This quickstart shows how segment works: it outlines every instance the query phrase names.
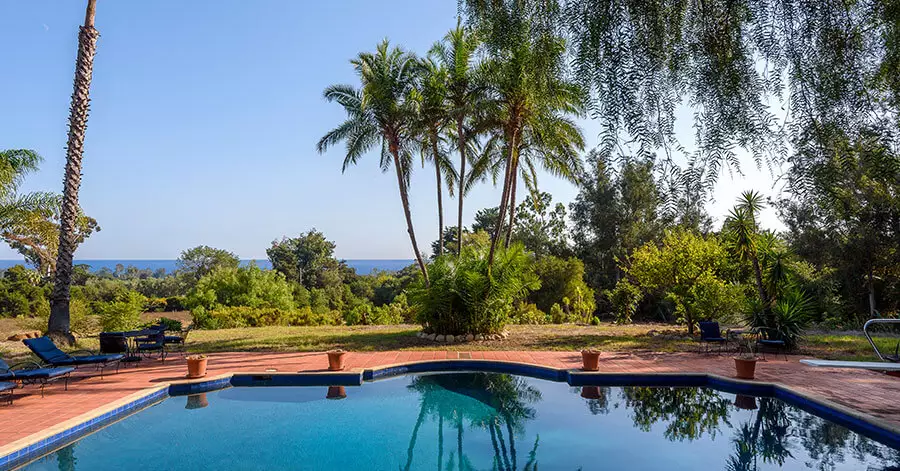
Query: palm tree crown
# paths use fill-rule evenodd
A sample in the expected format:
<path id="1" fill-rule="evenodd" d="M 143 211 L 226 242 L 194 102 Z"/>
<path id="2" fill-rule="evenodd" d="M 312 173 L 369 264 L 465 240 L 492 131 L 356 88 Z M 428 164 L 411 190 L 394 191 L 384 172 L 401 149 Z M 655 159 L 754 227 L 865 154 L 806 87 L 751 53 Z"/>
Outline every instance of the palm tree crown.
<path id="1" fill-rule="evenodd" d="M 324 93 L 325 100 L 336 102 L 342 106 L 347 114 L 347 119 L 320 139 L 316 149 L 323 154 L 329 147 L 343 141 L 347 144 L 342 170 L 357 163 L 360 158 L 377 144 L 381 144 L 380 168 L 384 171 L 394 168 L 409 235 L 414 253 L 426 284 L 428 280 L 427 270 L 417 244 L 409 207 L 408 188 L 413 153 L 415 149 L 416 121 L 418 102 L 415 98 L 417 77 L 420 64 L 415 55 L 397 47 L 392 47 L 386 40 L 378 45 L 375 53 L 360 53 L 358 57 L 351 61 L 362 84 L 359 90 L 349 85 L 335 85 L 327 87 Z"/>

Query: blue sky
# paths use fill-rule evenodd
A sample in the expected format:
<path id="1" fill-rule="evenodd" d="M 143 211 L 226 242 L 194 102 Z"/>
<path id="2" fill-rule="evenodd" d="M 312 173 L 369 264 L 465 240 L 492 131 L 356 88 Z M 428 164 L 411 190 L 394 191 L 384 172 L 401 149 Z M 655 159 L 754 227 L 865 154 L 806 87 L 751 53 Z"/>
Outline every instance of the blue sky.
<path id="1" fill-rule="evenodd" d="M 316 227 L 337 243 L 339 258 L 412 258 L 394 177 L 380 173 L 375 153 L 342 175 L 340 146 L 320 156 L 314 148 L 320 136 L 344 118 L 338 106 L 322 100 L 322 89 L 333 83 L 357 83 L 348 59 L 386 38 L 421 54 L 457 22 L 455 0 L 393 0 L 373 6 L 371 1 L 310 2 L 289 0 L 157 0 L 150 2 L 98 0 L 96 25 L 101 34 L 95 63 L 91 111 L 85 149 L 81 203 L 86 213 L 96 218 L 103 229 L 78 248 L 77 259 L 171 259 L 188 247 L 204 244 L 231 250 L 243 258 L 263 258 L 271 240 Z M 0 0 L 0 59 L 5 71 L 0 77 L 0 148 L 34 148 L 46 159 L 39 173 L 29 176 L 24 189 L 61 191 L 69 104 L 79 23 L 83 21 L 85 0 Z M 427 247 L 438 233 L 432 173 L 424 169 L 413 177 L 410 198 L 420 246 Z M 753 188 L 772 195 L 769 171 L 755 171 L 748 160 L 745 179 L 723 173 L 709 212 L 719 220 L 741 190 Z M 500 190 L 483 185 L 467 199 L 466 225 L 478 208 L 496 205 Z M 578 192 L 571 184 L 544 175 L 540 185 L 560 202 L 569 203 Z M 597 126 L 586 120 L 582 122 L 589 145 L 596 144 Z M 446 199 L 445 221 L 455 221 L 455 200 Z M 679 135 L 688 143 L 692 134 L 689 121 L 680 122 Z M 3 245 L 0 259 L 17 258 L 17 253 Z M 779 225 L 770 210 L 763 219 L 770 227 Z"/>

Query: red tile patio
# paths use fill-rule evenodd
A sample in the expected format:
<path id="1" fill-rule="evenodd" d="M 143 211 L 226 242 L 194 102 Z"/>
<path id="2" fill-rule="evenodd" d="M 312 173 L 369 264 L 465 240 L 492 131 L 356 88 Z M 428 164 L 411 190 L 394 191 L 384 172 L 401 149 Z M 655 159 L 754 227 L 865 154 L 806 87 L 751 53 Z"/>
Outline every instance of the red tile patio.
<path id="1" fill-rule="evenodd" d="M 77 373 L 70 382 L 68 391 L 64 391 L 62 382 L 49 385 L 42 399 L 38 388 L 31 386 L 16 391 L 13 405 L 0 405 L 0 447 L 147 388 L 182 379 L 186 369 L 183 358 L 175 356 L 163 363 L 154 360 L 144 361 L 142 366 L 123 369 L 118 373 L 108 374 L 102 379 L 90 370 Z M 799 364 L 800 357 L 790 356 L 788 361 L 772 358 L 757 365 L 757 380 L 782 384 L 802 393 L 825 399 L 874 416 L 900 428 L 900 378 L 869 371 L 815 368 Z M 347 354 L 346 363 L 349 369 L 369 368 L 410 361 L 465 358 L 515 361 L 565 369 L 579 368 L 581 364 L 580 352 L 497 352 L 395 351 Z M 601 371 L 626 373 L 654 373 L 673 372 L 712 373 L 728 377 L 733 377 L 733 362 L 729 356 L 709 356 L 687 353 L 603 353 L 601 357 Z M 320 371 L 328 365 L 325 353 L 241 353 L 210 354 L 209 376 L 225 373 L 274 370 L 281 372 Z"/>

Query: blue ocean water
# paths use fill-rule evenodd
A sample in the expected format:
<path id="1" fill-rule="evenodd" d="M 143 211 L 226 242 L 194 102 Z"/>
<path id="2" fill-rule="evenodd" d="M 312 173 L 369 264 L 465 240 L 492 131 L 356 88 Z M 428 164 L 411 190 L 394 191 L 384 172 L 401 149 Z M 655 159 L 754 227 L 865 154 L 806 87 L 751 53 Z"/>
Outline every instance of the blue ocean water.
<path id="1" fill-rule="evenodd" d="M 149 269 L 154 271 L 161 268 L 165 269 L 168 274 L 175 271 L 177 267 L 176 260 L 144 260 L 140 259 L 134 260 L 123 259 L 119 260 L 109 259 L 102 260 L 75 260 L 75 264 L 86 264 L 90 266 L 92 271 L 97 271 L 103 268 L 114 270 L 119 263 L 124 267 L 133 266 L 139 269 Z M 378 270 L 389 271 L 398 271 L 415 262 L 414 260 L 398 259 L 357 259 L 353 260 L 344 260 L 348 265 L 356 270 L 358 274 L 365 275 Z M 246 265 L 252 262 L 264 269 L 271 269 L 271 264 L 268 259 L 252 260 L 242 260 L 242 264 Z M 23 260 L 0 260 L 0 269 L 5 269 L 20 264 L 25 264 Z"/>
<path id="2" fill-rule="evenodd" d="M 517 470 L 770 470 L 882 470 L 900 464 L 900 452 L 776 399 L 741 396 L 703 388 L 604 387 L 573 388 L 565 384 L 508 375 L 481 373 L 453 373 L 404 376 L 353 387 L 244 387 L 169 399 L 113 424 L 23 468 L 27 470 L 203 470 L 210 469 L 270 470 L 281 469 L 330 470 L 429 470 L 486 469 Z"/>

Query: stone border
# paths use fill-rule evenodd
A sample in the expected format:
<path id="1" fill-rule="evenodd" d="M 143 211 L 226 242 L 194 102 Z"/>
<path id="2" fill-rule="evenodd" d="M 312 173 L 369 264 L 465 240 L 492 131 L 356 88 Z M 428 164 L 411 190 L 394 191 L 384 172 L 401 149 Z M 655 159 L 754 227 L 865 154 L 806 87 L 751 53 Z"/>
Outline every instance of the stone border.
<path id="1" fill-rule="evenodd" d="M 128 417 L 169 397 L 181 396 L 235 387 L 326 386 L 360 386 L 365 383 L 415 373 L 444 372 L 488 372 L 512 374 L 563 383 L 573 386 L 656 386 L 707 387 L 731 393 L 776 398 L 840 425 L 869 438 L 900 450 L 900 427 L 870 415 L 812 395 L 796 391 L 780 384 L 741 380 L 708 373 L 610 373 L 554 368 L 530 363 L 495 360 L 471 359 L 440 359 L 408 362 L 363 369 L 337 372 L 252 372 L 226 373 L 207 378 L 169 382 L 142 390 L 36 433 L 0 447 L 0 471 L 11 470 L 51 453 L 96 431 Z"/>

